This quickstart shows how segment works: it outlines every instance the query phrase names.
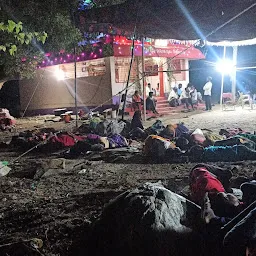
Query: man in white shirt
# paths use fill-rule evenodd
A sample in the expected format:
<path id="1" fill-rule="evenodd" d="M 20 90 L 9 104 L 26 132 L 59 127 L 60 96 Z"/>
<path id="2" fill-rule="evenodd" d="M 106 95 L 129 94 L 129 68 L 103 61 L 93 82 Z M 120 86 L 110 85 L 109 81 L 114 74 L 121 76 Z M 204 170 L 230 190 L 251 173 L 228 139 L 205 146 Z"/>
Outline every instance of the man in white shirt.
<path id="1" fill-rule="evenodd" d="M 212 109 L 211 101 L 211 97 L 212 83 L 212 77 L 207 77 L 207 82 L 204 86 L 204 88 L 203 86 L 205 100 L 206 110 L 207 111 Z"/>
<path id="2" fill-rule="evenodd" d="M 151 85 L 149 82 L 146 87 L 146 99 L 148 97 L 150 92 L 152 92 Z"/>

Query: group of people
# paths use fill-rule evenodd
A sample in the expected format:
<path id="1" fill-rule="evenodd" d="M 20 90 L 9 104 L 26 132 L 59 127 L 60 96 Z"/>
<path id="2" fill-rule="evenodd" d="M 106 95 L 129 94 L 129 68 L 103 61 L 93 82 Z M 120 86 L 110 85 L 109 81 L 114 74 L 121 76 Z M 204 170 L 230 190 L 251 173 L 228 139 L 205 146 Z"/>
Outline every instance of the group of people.
<path id="1" fill-rule="evenodd" d="M 190 83 L 189 82 L 185 89 L 180 82 L 177 87 L 175 86 L 170 92 L 168 99 L 168 101 L 171 107 L 175 107 L 184 104 L 185 108 L 189 110 L 191 105 L 191 109 L 194 110 L 195 106 L 199 103 L 203 101 L 201 93 L 196 90 L 195 86 L 194 86 Z M 207 111 L 212 109 L 211 98 L 212 83 L 212 79 L 211 77 L 207 77 L 207 81 L 203 88 L 204 92 L 204 97 L 206 108 L 205 110 Z"/>
<path id="2" fill-rule="evenodd" d="M 157 100 L 153 97 L 156 95 L 157 95 L 156 90 L 152 90 L 151 88 L 151 84 L 149 83 L 146 88 L 146 97 L 147 95 L 146 102 L 146 109 L 147 111 L 151 111 L 155 114 L 159 114 L 158 113 L 156 109 L 156 104 Z M 142 110 L 143 102 L 143 100 L 139 93 L 140 92 L 136 90 L 133 96 L 132 97 L 132 104 L 134 111 L 141 110 Z"/>
<path id="3" fill-rule="evenodd" d="M 186 109 L 189 109 L 191 105 L 192 110 L 193 108 L 194 110 L 194 106 L 198 104 L 198 101 L 200 101 L 202 97 L 201 96 L 201 95 L 191 83 L 190 82 L 184 90 L 181 83 L 180 85 L 179 83 L 178 87 L 174 87 L 171 91 L 168 98 L 168 101 L 171 107 L 174 107 L 184 104 Z"/>
<path id="4" fill-rule="evenodd" d="M 171 89 L 168 98 L 168 102 L 171 107 L 176 107 L 183 104 L 186 109 L 188 110 L 192 109 L 193 111 L 197 105 L 203 101 L 201 93 L 197 91 L 194 85 L 189 82 L 185 89 L 181 83 Z M 146 88 L 146 110 L 151 111 L 155 114 L 158 114 L 156 107 L 157 100 L 153 97 L 158 95 L 156 90 L 151 88 L 151 84 L 149 82 Z M 211 98 L 212 82 L 212 77 L 207 77 L 207 81 L 203 88 L 204 93 L 205 109 L 206 111 L 210 111 L 212 108 Z M 136 90 L 132 98 L 132 104 L 134 111 L 142 110 L 143 100 L 138 91 Z M 159 88 L 159 83 L 156 87 Z"/>

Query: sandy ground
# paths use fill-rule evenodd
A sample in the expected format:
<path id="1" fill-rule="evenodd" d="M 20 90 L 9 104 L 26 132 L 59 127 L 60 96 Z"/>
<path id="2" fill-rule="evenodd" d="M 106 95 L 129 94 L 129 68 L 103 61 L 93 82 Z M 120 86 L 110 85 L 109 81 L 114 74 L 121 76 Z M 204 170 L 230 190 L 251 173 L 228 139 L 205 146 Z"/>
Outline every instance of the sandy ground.
<path id="1" fill-rule="evenodd" d="M 47 155 L 30 153 L 11 165 L 12 169 L 8 176 L 0 178 L 0 227 L 0 255 L 12 256 L 21 255 L 64 255 L 86 255 L 86 240 L 90 234 L 91 225 L 100 214 L 104 206 L 108 201 L 124 191 L 135 187 L 143 183 L 160 181 L 168 188 L 180 194 L 188 182 L 188 174 L 193 164 L 168 165 L 134 164 L 130 163 L 122 164 L 112 164 L 99 161 L 88 161 L 84 159 L 74 160 L 67 160 L 58 158 L 54 155 Z M 159 118 L 166 124 L 170 123 L 183 122 L 191 129 L 200 128 L 205 128 L 217 131 L 221 128 L 234 127 L 239 127 L 251 132 L 255 131 L 256 111 L 247 109 L 240 109 L 222 112 L 217 107 L 212 112 L 202 112 L 180 113 Z M 44 122 L 53 117 L 47 116 L 32 118 L 19 119 L 14 133 L 4 132 L 0 135 L 2 141 L 9 141 L 12 135 L 22 130 L 35 128 L 52 127 L 56 129 L 70 130 L 74 125 L 60 123 Z M 235 168 L 234 178 L 238 176 L 251 176 L 254 170 L 255 162 L 244 162 L 242 163 L 218 163 L 222 166 Z M 0 159 L 9 161 L 21 154 L 14 151 L 10 152 L 5 148 L 1 148 Z M 39 251 L 26 242 L 32 238 L 39 238 L 43 240 L 43 246 Z M 148 126 L 156 120 L 146 121 L 145 126 Z"/>

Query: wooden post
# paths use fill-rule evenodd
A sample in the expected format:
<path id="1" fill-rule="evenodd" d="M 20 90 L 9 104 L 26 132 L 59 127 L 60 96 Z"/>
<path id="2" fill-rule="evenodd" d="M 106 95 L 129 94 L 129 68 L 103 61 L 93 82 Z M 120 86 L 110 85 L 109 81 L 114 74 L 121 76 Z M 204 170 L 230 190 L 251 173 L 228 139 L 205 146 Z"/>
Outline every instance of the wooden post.
<path id="1" fill-rule="evenodd" d="M 237 60 L 238 50 L 238 46 L 234 46 L 233 49 L 233 64 L 235 68 L 234 69 L 232 73 L 232 97 L 233 101 L 235 101 L 236 95 L 236 70 Z"/>
<path id="2" fill-rule="evenodd" d="M 144 102 L 143 107 L 143 120 L 146 121 L 146 96 L 147 98 L 146 91 L 145 76 L 145 68 L 144 53 L 144 38 L 142 38 L 142 76 L 143 80 L 142 78 L 143 90 L 143 104 Z"/>
<path id="3" fill-rule="evenodd" d="M 78 114 L 77 99 L 77 68 L 76 53 L 76 46 L 74 46 L 74 85 L 75 101 L 75 110 L 76 116 L 75 123 L 77 129 L 78 126 Z"/>
<path id="4" fill-rule="evenodd" d="M 164 97 L 164 83 L 163 68 L 163 64 L 161 63 L 159 67 L 159 71 L 160 71 L 159 75 L 160 85 L 160 96 L 163 97 Z"/>
<path id="5" fill-rule="evenodd" d="M 224 83 L 224 72 L 222 72 L 221 75 L 222 76 L 221 83 L 221 88 L 220 103 L 221 108 L 222 110 L 223 101 L 222 103 L 223 99 L 223 95 Z M 221 60 L 225 60 L 226 54 L 226 46 L 224 46 L 223 53 L 223 59 Z"/>

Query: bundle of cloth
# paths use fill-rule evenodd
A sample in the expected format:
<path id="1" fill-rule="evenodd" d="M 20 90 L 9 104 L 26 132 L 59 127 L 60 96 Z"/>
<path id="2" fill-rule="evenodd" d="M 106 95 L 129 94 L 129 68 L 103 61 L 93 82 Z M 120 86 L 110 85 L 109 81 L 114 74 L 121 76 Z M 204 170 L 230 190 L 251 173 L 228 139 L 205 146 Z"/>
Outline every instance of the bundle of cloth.
<path id="1" fill-rule="evenodd" d="M 63 148 L 71 148 L 70 152 L 75 155 L 79 155 L 88 151 L 95 150 L 99 150 L 124 147 L 128 147 L 128 141 L 122 136 L 118 134 L 114 134 L 107 137 L 100 136 L 95 134 L 90 134 L 84 135 L 76 134 L 65 132 L 58 132 L 51 128 L 49 129 L 45 129 L 30 131 L 26 131 L 21 133 L 17 136 L 13 136 L 11 144 L 13 146 L 20 149 L 25 150 L 35 146 L 39 144 L 43 144 L 37 150 L 51 149 L 51 151 Z"/>
<path id="2" fill-rule="evenodd" d="M 55 129 L 51 128 L 44 128 L 44 129 L 28 131 L 21 132 L 18 136 L 13 136 L 12 138 L 11 145 L 17 148 L 24 150 L 24 149 L 28 149 L 39 144 L 40 144 L 44 145 L 38 150 L 48 147 L 48 148 L 57 149 L 67 147 L 71 147 L 75 145 L 78 141 L 83 141 L 86 137 L 81 135 L 77 135 L 72 133 L 64 132 L 57 132 Z"/>
<path id="3" fill-rule="evenodd" d="M 80 141 L 79 141 L 72 147 L 70 149 L 68 153 L 68 156 L 73 158 L 78 156 L 82 154 L 86 154 L 89 151 L 101 151 L 105 149 L 112 149 L 117 148 L 128 147 L 128 143 L 127 139 L 119 134 L 115 134 L 108 137 L 104 137 L 94 134 L 89 134 L 85 136 L 84 140 Z"/>
<path id="4" fill-rule="evenodd" d="M 14 117 L 10 115 L 9 110 L 4 108 L 0 108 L 0 129 L 3 131 L 8 130 L 14 127 L 16 123 L 16 121 Z"/>

